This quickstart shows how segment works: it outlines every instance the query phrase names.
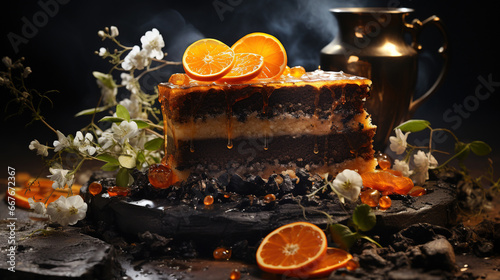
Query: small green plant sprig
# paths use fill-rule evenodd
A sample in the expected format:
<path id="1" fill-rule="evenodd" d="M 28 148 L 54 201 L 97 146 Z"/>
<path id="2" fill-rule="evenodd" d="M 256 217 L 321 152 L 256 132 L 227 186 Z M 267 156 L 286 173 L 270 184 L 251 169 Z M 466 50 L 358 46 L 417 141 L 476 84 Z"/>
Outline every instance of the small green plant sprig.
<path id="1" fill-rule="evenodd" d="M 361 239 L 365 239 L 375 244 L 380 247 L 382 246 L 371 238 L 363 233 L 371 230 L 376 224 L 376 216 L 372 209 L 369 205 L 365 204 L 360 204 L 356 206 L 353 212 L 352 219 L 349 220 L 348 224 L 350 227 L 339 223 L 333 224 L 329 226 L 329 231 L 333 241 L 338 244 L 341 249 L 348 250 L 352 247 L 357 240 Z M 354 231 L 350 230 L 354 227 Z"/>
<path id="2" fill-rule="evenodd" d="M 438 151 L 433 149 L 432 144 L 432 138 L 434 133 L 439 131 L 443 131 L 448 133 L 452 136 L 455 141 L 454 155 L 449 158 L 444 162 L 435 168 L 441 168 L 445 166 L 455 159 L 459 160 L 461 165 L 471 152 L 479 156 L 485 156 L 489 154 L 492 150 L 490 146 L 486 143 L 482 141 L 474 141 L 467 143 L 460 141 L 451 130 L 444 128 L 432 128 L 429 121 L 423 120 L 410 120 L 403 123 L 396 127 L 396 129 L 400 129 L 402 132 L 406 132 L 413 133 L 422 131 L 429 128 L 429 143 L 428 147 L 420 147 L 409 145 L 407 146 L 411 149 L 408 149 L 406 157 L 412 154 L 412 152 L 418 149 L 427 148 L 429 152 Z"/>

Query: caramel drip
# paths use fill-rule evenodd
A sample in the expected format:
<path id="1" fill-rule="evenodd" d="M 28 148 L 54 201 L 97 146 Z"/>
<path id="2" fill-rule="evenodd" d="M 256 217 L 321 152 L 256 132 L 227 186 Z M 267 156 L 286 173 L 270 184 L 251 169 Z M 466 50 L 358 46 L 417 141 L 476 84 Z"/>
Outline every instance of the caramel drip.
<path id="1" fill-rule="evenodd" d="M 231 98 L 224 90 L 224 92 L 226 96 L 226 104 L 227 106 L 226 111 L 227 121 L 226 125 L 227 133 L 227 147 L 228 149 L 232 149 L 233 147 L 232 134 L 233 129 L 233 125 L 232 121 L 233 117 L 232 108 L 234 103 L 233 98 Z"/>
<path id="2" fill-rule="evenodd" d="M 341 104 L 345 104 L 346 103 L 345 92 L 345 85 L 343 86 L 342 87 L 340 101 Z"/>
<path id="3" fill-rule="evenodd" d="M 168 105 L 166 104 L 168 99 L 164 99 L 163 102 L 161 102 L 162 113 L 164 130 L 164 156 L 162 160 L 163 165 L 164 164 L 167 164 L 167 158 L 168 151 L 167 153 L 168 142 L 168 138 L 167 134 L 168 128 L 168 124 L 167 109 Z"/>
<path id="4" fill-rule="evenodd" d="M 321 93 L 320 89 L 318 89 L 315 94 L 314 106 L 315 106 L 314 112 L 313 114 L 314 122 L 314 126 L 316 126 L 316 124 L 319 119 L 319 113 L 320 107 L 319 109 L 320 91 Z M 316 135 L 314 139 L 314 146 L 313 150 L 314 154 L 318 154 L 319 153 L 318 140 L 318 136 Z"/>
<path id="5" fill-rule="evenodd" d="M 264 135 L 264 149 L 266 152 L 269 148 L 269 144 L 270 126 L 268 112 L 269 102 L 269 98 L 273 92 L 273 90 L 275 89 L 264 86 L 262 89 L 263 104 L 262 111 L 263 116 L 267 119 L 267 124 L 265 128 Z"/>

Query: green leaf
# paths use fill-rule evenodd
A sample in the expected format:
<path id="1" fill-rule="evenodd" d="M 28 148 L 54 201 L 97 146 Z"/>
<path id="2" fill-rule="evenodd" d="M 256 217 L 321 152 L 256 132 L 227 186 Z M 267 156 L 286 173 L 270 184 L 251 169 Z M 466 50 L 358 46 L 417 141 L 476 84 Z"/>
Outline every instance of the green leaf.
<path id="1" fill-rule="evenodd" d="M 99 120 L 99 122 L 107 121 L 109 122 L 120 123 L 126 119 L 119 117 L 106 116 L 108 117 L 104 117 Z"/>
<path id="2" fill-rule="evenodd" d="M 110 107 L 108 106 L 104 106 L 100 107 L 94 108 L 83 110 L 76 114 L 75 117 L 77 117 L 85 115 L 93 115 L 95 113 L 99 113 L 104 111 L 108 109 Z"/>
<path id="3" fill-rule="evenodd" d="M 352 219 L 357 228 L 362 231 L 368 231 L 372 229 L 375 225 L 376 223 L 376 217 L 370 206 L 366 204 L 361 204 L 357 206 L 356 206 L 355 210 L 354 210 Z"/>
<path id="4" fill-rule="evenodd" d="M 145 149 L 151 151 L 155 151 L 160 149 L 163 148 L 164 143 L 164 139 L 160 138 L 155 138 L 145 143 L 144 146 Z"/>
<path id="5" fill-rule="evenodd" d="M 359 236 L 357 233 L 353 233 L 347 226 L 340 224 L 334 224 L 329 227 L 330 233 L 331 236 L 333 241 L 338 244 L 341 249 L 347 250 L 355 243 L 358 238 L 359 240 Z"/>
<path id="6" fill-rule="evenodd" d="M 122 105 L 118 104 L 116 107 L 116 113 L 117 117 L 122 118 L 128 121 L 130 121 L 130 115 L 127 109 Z"/>
<path id="7" fill-rule="evenodd" d="M 92 73 L 95 78 L 102 82 L 102 83 L 105 87 L 110 88 L 112 89 L 117 87 L 117 86 L 112 77 L 113 76 L 109 74 L 105 74 L 97 71 L 92 72 Z"/>
<path id="8" fill-rule="evenodd" d="M 137 154 L 138 167 L 139 166 L 141 166 L 145 161 L 146 163 L 146 159 L 144 153 L 141 151 L 140 150 Z"/>
<path id="9" fill-rule="evenodd" d="M 119 167 L 119 165 L 116 165 L 112 163 L 107 162 L 109 163 L 104 164 L 101 168 L 101 170 L 106 171 L 116 171 Z"/>
<path id="10" fill-rule="evenodd" d="M 455 145 L 455 150 L 456 158 L 460 160 L 464 160 L 468 157 L 470 150 L 470 146 L 465 143 L 461 142 L 456 142 Z"/>
<path id="11" fill-rule="evenodd" d="M 98 155 L 96 158 L 102 161 L 116 165 L 119 165 L 119 161 L 113 156 L 109 154 L 100 154 L 102 155 Z"/>
<path id="12" fill-rule="evenodd" d="M 116 176 L 116 185 L 120 187 L 128 187 L 130 179 L 129 169 L 124 168 L 120 168 Z"/>
<path id="13" fill-rule="evenodd" d="M 138 129 L 142 129 L 150 127 L 148 126 L 150 125 L 146 122 L 142 120 L 131 120 L 133 121 L 137 124 L 138 128 Z"/>
<path id="14" fill-rule="evenodd" d="M 429 127 L 431 123 L 425 120 L 409 120 L 405 122 L 396 127 L 396 129 L 398 128 L 403 132 L 416 132 L 421 131 Z"/>
<path id="15" fill-rule="evenodd" d="M 130 169 L 134 168 L 136 165 L 136 157 L 135 157 L 131 155 L 124 154 L 119 156 L 118 159 L 120 166 Z"/>
<path id="16" fill-rule="evenodd" d="M 479 156 L 484 156 L 488 154 L 492 151 L 492 149 L 489 145 L 482 141 L 474 141 L 469 144 L 470 146 L 470 150 L 475 154 Z"/>

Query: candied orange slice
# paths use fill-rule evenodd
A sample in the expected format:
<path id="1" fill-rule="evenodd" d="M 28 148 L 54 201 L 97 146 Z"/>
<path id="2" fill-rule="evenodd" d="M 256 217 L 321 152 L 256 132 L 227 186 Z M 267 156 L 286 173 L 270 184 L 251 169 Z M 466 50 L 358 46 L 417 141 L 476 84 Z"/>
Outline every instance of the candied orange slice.
<path id="1" fill-rule="evenodd" d="M 376 170 L 378 171 L 366 172 L 362 174 L 363 186 L 378 190 L 384 194 L 396 193 L 397 194 L 406 195 L 414 186 L 414 185 L 411 179 L 407 177 L 394 175 L 398 173 L 394 173 L 384 170 Z"/>
<path id="2" fill-rule="evenodd" d="M 278 228 L 266 236 L 261 243 L 257 251 L 256 256 L 257 262 L 260 268 L 266 272 L 283 274 L 288 275 L 312 268 L 317 264 L 326 253 L 327 243 L 326 235 L 320 228 L 313 224 L 305 222 L 295 222 Z"/>
<path id="3" fill-rule="evenodd" d="M 353 256 L 347 252 L 341 249 L 335 248 L 327 248 L 326 254 L 312 269 L 298 272 L 293 274 L 287 274 L 287 276 L 296 277 L 302 279 L 316 278 L 325 277 L 329 276 L 334 270 L 347 266 L 350 260 L 353 259 Z"/>
<path id="4" fill-rule="evenodd" d="M 37 179 L 31 179 L 26 182 L 26 187 L 16 187 L 7 191 L 5 198 L 6 201 L 15 201 L 16 207 L 22 207 L 20 208 L 31 209 L 28 200 L 29 198 L 33 198 L 35 202 L 41 201 L 46 203 L 46 205 L 58 199 L 61 195 L 68 196 L 68 189 L 58 189 L 54 190 L 52 187 L 53 181 L 43 178 L 39 178 Z M 73 195 L 77 195 L 80 191 L 81 185 L 73 184 L 72 189 Z"/>
<path id="5" fill-rule="evenodd" d="M 281 76 L 287 65 L 287 55 L 285 49 L 279 40 L 273 36 L 265 33 L 256 32 L 258 33 L 252 33 L 245 36 L 240 39 L 231 47 L 235 53 L 251 53 L 263 56 L 264 60 L 264 67 L 262 71 L 258 76 L 258 78 L 276 78 Z"/>
<path id="6" fill-rule="evenodd" d="M 185 72 L 190 78 L 201 81 L 214 81 L 226 75 L 232 68 L 235 60 L 234 51 L 225 44 L 215 39 L 202 39 L 193 43 L 185 50 L 182 61 Z"/>
<path id="7" fill-rule="evenodd" d="M 262 71 L 264 64 L 264 59 L 261 55 L 249 53 L 235 53 L 235 62 L 233 67 L 230 72 L 220 79 L 221 82 L 235 83 L 253 79 L 259 75 Z"/>

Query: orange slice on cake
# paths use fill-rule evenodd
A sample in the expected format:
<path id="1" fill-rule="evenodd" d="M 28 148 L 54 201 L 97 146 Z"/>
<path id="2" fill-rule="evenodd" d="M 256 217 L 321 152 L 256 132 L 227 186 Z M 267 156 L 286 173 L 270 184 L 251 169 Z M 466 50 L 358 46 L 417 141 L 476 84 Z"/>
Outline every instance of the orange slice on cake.
<path id="1" fill-rule="evenodd" d="M 278 228 L 266 236 L 261 243 L 256 254 L 256 259 L 258 264 L 261 269 L 267 272 L 288 275 L 293 275 L 312 268 L 317 264 L 325 254 L 327 249 L 327 241 L 325 233 L 320 228 L 313 224 L 305 222 L 295 222 Z"/>
<path id="2" fill-rule="evenodd" d="M 235 83 L 250 80 L 256 77 L 262 72 L 264 64 L 264 60 L 263 56 L 257 54 L 249 53 L 235 53 L 235 62 L 233 67 L 227 75 L 220 79 L 221 82 Z"/>
<path id="3" fill-rule="evenodd" d="M 231 47 L 235 53 L 251 53 L 263 56 L 264 60 L 264 66 L 262 71 L 258 76 L 258 78 L 279 78 L 284 71 L 287 65 L 287 57 L 285 49 L 279 40 L 273 36 L 265 33 L 256 32 L 258 33 L 252 33 L 245 36 L 240 39 Z"/>
<path id="4" fill-rule="evenodd" d="M 202 39 L 193 43 L 185 50 L 182 61 L 184 70 L 190 78 L 201 81 L 214 81 L 223 77 L 230 71 L 234 64 L 235 60 L 234 51 L 225 44 L 215 39 Z"/>

